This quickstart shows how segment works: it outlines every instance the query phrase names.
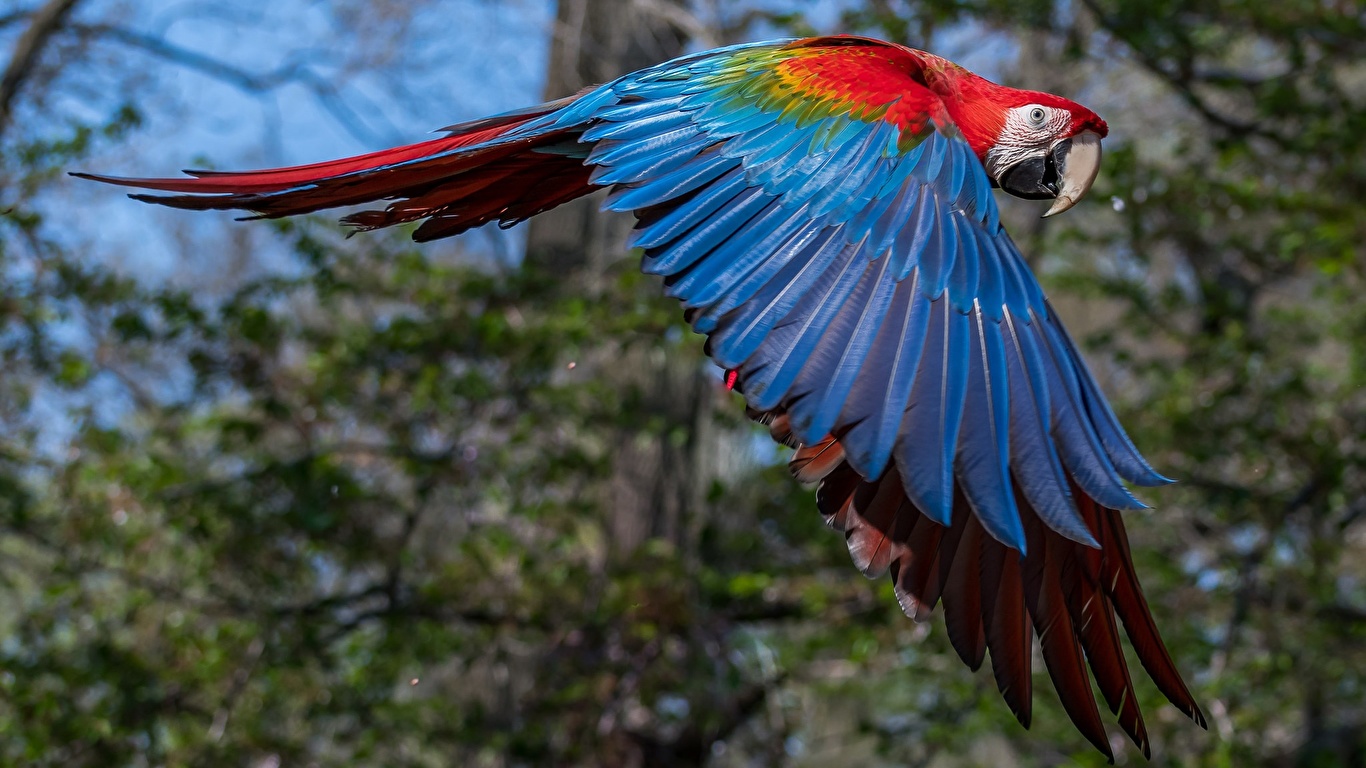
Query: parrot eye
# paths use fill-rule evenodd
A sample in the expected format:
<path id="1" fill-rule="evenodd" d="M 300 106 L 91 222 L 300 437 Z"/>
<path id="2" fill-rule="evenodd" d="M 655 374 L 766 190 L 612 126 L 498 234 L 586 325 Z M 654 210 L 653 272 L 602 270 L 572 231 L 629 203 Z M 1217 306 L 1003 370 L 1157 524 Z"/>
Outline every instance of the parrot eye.
<path id="1" fill-rule="evenodd" d="M 1045 110 L 1041 107 L 1036 106 L 1029 111 L 1028 118 L 1029 122 L 1033 127 L 1040 128 L 1045 124 L 1047 116 Z"/>

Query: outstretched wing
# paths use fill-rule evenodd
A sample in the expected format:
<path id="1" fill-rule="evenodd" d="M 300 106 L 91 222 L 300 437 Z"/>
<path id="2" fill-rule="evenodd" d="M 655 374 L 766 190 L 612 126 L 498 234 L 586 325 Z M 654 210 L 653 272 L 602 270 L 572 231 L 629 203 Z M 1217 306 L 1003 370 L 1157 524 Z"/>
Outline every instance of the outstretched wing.
<path id="1" fill-rule="evenodd" d="M 1113 508 L 1141 507 L 1122 483 L 1162 484 L 1126 437 L 1002 226 L 983 168 L 933 93 L 918 82 L 919 61 L 911 51 L 853 37 L 780 47 L 754 47 L 652 70 L 609 86 L 615 103 L 597 109 L 581 141 L 592 142 L 593 181 L 617 186 L 608 206 L 642 215 L 632 243 L 645 248 L 644 269 L 666 276 L 667 293 L 682 300 L 718 364 L 739 371 L 739 388 L 756 411 L 785 410 L 797 438 L 807 444 L 835 433 L 855 471 L 872 479 L 894 464 L 912 501 L 940 524 L 950 525 L 955 480 L 992 536 L 1024 553 L 1027 545 L 1009 481 L 1013 470 L 1029 500 L 1054 530 L 1094 547 L 1097 543 L 1069 497 L 1067 473 L 1094 499 Z"/>
<path id="2" fill-rule="evenodd" d="M 616 187 L 607 205 L 640 215 L 632 243 L 643 248 L 645 271 L 664 275 L 668 294 L 683 301 L 694 329 L 708 335 L 707 353 L 738 376 L 738 388 L 753 411 L 782 421 L 781 430 L 806 447 L 799 456 L 807 480 L 825 477 L 822 506 L 836 527 L 867 529 L 849 541 L 856 560 L 870 574 L 892 569 L 908 613 L 932 609 L 945 585 L 929 588 L 930 575 L 962 582 L 945 602 L 970 665 L 990 646 L 1003 690 L 1024 723 L 1028 721 L 1028 635 L 1023 622 L 1032 615 L 1053 677 L 1075 722 L 1108 755 L 1082 659 L 1083 647 L 1126 731 L 1148 749 L 1126 670 L 1112 627 L 1114 602 L 1139 645 L 1140 656 L 1178 707 L 1198 718 L 1199 713 L 1151 627 L 1146 605 L 1116 598 L 1116 583 L 1101 589 L 1101 577 L 1124 559 L 1117 510 L 1141 506 L 1123 484 L 1163 484 L 1129 441 L 1011 239 L 1002 228 L 984 168 L 919 75 L 922 63 L 913 51 L 855 37 L 735 49 L 649 70 L 602 88 L 581 141 L 592 143 L 593 182 Z"/>

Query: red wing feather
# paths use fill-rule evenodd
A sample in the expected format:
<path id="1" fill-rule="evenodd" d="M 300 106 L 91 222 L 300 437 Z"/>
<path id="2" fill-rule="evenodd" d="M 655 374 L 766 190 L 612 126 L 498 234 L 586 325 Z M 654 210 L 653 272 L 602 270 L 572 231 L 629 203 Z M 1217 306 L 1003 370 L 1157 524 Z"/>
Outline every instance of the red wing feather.
<path id="1" fill-rule="evenodd" d="M 941 543 L 946 529 L 916 510 L 914 506 L 904 499 L 903 493 L 903 519 L 912 520 L 910 532 L 904 539 L 903 555 L 892 563 L 892 576 L 895 594 L 904 612 L 915 621 L 922 622 L 930 618 L 934 606 L 939 600 L 940 589 L 938 561 L 941 555 Z M 894 473 L 889 473 L 894 479 L 894 484 L 899 484 L 899 477 Z"/>
<path id="2" fill-rule="evenodd" d="M 1202 726 L 1206 723 L 1164 646 L 1138 584 L 1119 511 L 1101 506 L 1073 484 L 1071 489 L 1084 520 L 1102 546 L 1096 550 L 1063 537 L 1044 523 L 1016 487 L 1016 499 L 1025 526 L 1029 555 L 1024 558 L 986 533 L 965 497 L 956 490 L 953 523 L 947 530 L 920 512 L 907 499 L 894 470 L 873 483 L 863 479 L 846 463 L 839 440 L 829 437 L 811 446 L 797 449 L 792 470 L 803 478 L 822 478 L 818 492 L 818 506 L 833 527 L 845 531 L 855 564 L 870 575 L 890 570 L 900 603 L 909 615 L 922 620 L 942 598 L 949 639 L 966 665 L 977 670 L 989 650 L 996 683 L 1013 714 L 1028 728 L 1032 710 L 1032 626 L 1039 640 L 1045 664 L 1066 711 L 1083 735 L 1107 756 L 1113 756 L 1093 691 L 1090 672 L 1121 727 L 1147 756 L 1151 747 L 1120 640 L 1120 619 L 1141 662 L 1158 686 L 1175 705 Z M 756 415 L 772 423 L 787 418 L 780 413 Z"/>
<path id="3" fill-rule="evenodd" d="M 130 178 L 78 173 L 72 175 L 116 185 L 171 192 L 202 194 L 244 195 L 277 192 L 331 177 L 346 175 L 440 154 L 496 136 L 503 129 L 490 129 L 483 133 L 446 137 L 341 159 L 291 167 L 235 172 L 191 169 L 183 172 L 194 178 Z"/>
<path id="4" fill-rule="evenodd" d="M 1112 713 L 1117 715 L 1120 726 L 1148 758 L 1151 754 L 1149 739 L 1124 655 L 1114 611 L 1104 592 L 1099 580 L 1104 558 L 1102 551 L 1074 544 L 1072 556 L 1064 561 L 1062 571 L 1068 605 L 1074 624 L 1079 625 L 1082 644 L 1094 675 Z M 1101 524 L 1092 505 L 1081 505 L 1081 513 L 1090 530 L 1101 532 Z"/>
<path id="5" fill-rule="evenodd" d="M 1091 503 L 1102 522 L 1102 548 L 1106 555 L 1102 575 L 1102 582 L 1141 663 L 1159 689 L 1180 710 L 1203 728 L 1209 726 L 1171 658 L 1160 636 L 1135 574 L 1126 534 L 1119 511 L 1103 508 L 1092 500 L 1083 498 L 1081 504 Z"/>
<path id="6" fill-rule="evenodd" d="M 810 483 L 821 480 L 844 461 L 844 450 L 832 435 L 819 442 L 798 448 L 789 463 L 789 469 L 799 482 Z M 780 417 L 785 428 L 787 423 L 787 416 Z"/>
<path id="7" fill-rule="evenodd" d="M 573 158 L 535 158 L 535 165 L 515 166 L 493 183 L 481 188 L 478 195 L 461 193 L 438 187 L 426 196 L 403 203 L 403 222 L 426 218 L 413 235 L 415 242 L 425 242 L 453 235 L 495 220 L 502 225 L 517 223 L 545 210 L 585 194 L 592 189 L 588 181 L 592 170 Z M 395 219 L 364 227 L 369 228 L 387 226 L 401 219 Z M 357 214 L 344 218 L 344 222 L 360 225 Z M 489 172 L 481 168 L 481 175 Z"/>
<path id="8" fill-rule="evenodd" d="M 1079 630 L 1073 623 L 1064 590 L 1062 569 L 1067 558 L 1071 555 L 1072 543 L 1062 537 L 1046 535 L 1047 528 L 1017 490 L 1017 502 L 1021 508 L 1031 556 L 1023 558 L 1025 593 L 1047 669 L 1067 713 L 1084 736 L 1113 763 L 1113 753 L 1093 695 L 1091 683 L 1078 638 Z"/>
<path id="9" fill-rule="evenodd" d="M 849 524 L 845 531 L 847 544 L 855 565 L 869 578 L 886 573 L 896 553 L 897 532 L 902 528 L 908 534 L 909 526 L 900 513 L 907 504 L 896 477 L 892 472 L 875 483 L 862 482 L 854 493 L 853 504 L 848 516 Z"/>
<path id="10" fill-rule="evenodd" d="M 953 546 L 953 555 L 947 575 L 942 596 L 946 627 L 950 641 L 961 659 L 974 671 L 981 667 L 986 651 L 986 638 L 983 620 L 981 566 L 982 536 L 984 532 L 973 515 L 955 515 L 950 535 L 946 537 L 941 547 Z M 941 552 L 941 564 L 947 560 Z"/>
<path id="11" fill-rule="evenodd" d="M 981 602 L 987 647 L 991 655 L 992 670 L 999 690 L 1012 712 L 1026 729 L 1032 721 L 1032 644 L 1029 632 L 1029 614 L 1026 606 L 1020 559 L 1016 551 L 1007 547 L 983 532 L 980 539 L 982 545 L 981 572 L 982 595 Z M 956 509 L 955 515 L 970 512 Z"/>

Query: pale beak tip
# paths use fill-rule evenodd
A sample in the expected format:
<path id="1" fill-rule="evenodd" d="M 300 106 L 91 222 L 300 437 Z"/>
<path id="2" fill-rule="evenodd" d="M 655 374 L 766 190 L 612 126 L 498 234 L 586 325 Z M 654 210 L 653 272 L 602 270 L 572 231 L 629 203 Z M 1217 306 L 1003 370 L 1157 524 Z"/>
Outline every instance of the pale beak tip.
<path id="1" fill-rule="evenodd" d="M 1059 191 L 1052 206 L 1042 217 L 1046 218 L 1061 213 L 1070 209 L 1089 191 L 1100 169 L 1102 151 L 1101 146 L 1101 137 L 1093 131 L 1084 131 L 1071 139 L 1065 161 L 1060 164 L 1062 187 Z"/>
<path id="2" fill-rule="evenodd" d="M 1066 195 L 1061 195 L 1055 199 L 1053 204 L 1046 212 L 1042 214 L 1041 218 L 1047 218 L 1066 211 L 1073 207 L 1078 200 Z"/>

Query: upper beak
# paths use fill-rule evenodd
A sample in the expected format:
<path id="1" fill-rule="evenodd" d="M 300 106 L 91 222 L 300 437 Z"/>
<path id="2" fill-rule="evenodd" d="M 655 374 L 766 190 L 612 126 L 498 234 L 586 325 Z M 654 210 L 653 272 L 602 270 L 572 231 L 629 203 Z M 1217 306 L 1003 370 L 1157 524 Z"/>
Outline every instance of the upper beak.
<path id="1" fill-rule="evenodd" d="M 1001 188 L 1015 196 L 1027 199 L 1054 199 L 1054 203 L 1043 216 L 1051 216 L 1073 207 L 1090 188 L 1099 170 L 1101 157 L 1101 137 L 1093 131 L 1084 131 L 1076 136 L 1057 142 L 1048 153 L 1029 157 L 1002 171 L 998 179 Z"/>
<path id="2" fill-rule="evenodd" d="M 1059 143 L 1052 151 L 1051 156 L 1058 170 L 1059 184 L 1055 202 L 1043 216 L 1047 217 L 1069 210 L 1089 191 L 1099 171 L 1102 153 L 1100 135 L 1091 131 L 1086 131 Z"/>

